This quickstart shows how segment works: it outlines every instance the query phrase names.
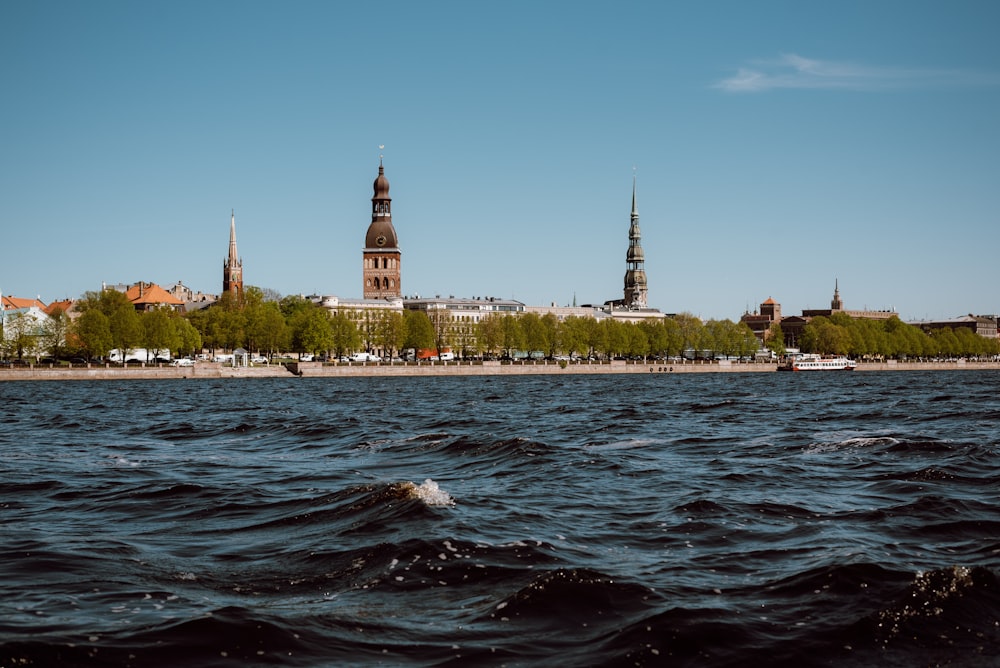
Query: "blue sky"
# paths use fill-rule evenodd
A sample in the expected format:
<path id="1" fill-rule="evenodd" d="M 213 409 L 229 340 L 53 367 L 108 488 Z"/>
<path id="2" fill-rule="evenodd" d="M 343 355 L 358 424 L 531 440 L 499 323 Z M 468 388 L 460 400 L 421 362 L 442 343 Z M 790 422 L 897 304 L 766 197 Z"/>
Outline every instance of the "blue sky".
<path id="1" fill-rule="evenodd" d="M 4 233 L 0 291 L 22 297 L 74 298 L 105 283 L 147 281 L 219 292 L 232 210 L 247 283 L 287 293 L 361 297 L 361 255 L 379 157 L 382 153 L 403 257 L 404 294 L 506 297 L 533 304 L 595 303 L 621 297 L 634 172 L 651 307 L 731 320 L 771 296 L 789 313 L 828 306 L 836 280 L 847 308 L 896 309 L 905 320 L 1000 312 L 996 281 L 1000 223 L 1000 2 L 506 2 L 10 2 L 0 3 L 0 224 Z"/>

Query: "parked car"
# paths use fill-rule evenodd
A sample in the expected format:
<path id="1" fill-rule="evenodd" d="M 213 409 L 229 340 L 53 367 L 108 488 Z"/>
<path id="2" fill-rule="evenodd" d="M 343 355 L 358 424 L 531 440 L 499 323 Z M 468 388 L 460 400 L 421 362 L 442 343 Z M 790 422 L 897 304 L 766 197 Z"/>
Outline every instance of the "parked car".
<path id="1" fill-rule="evenodd" d="M 374 355 L 367 352 L 359 352 L 351 355 L 349 359 L 352 362 L 377 362 L 381 359 Z"/>
<path id="2" fill-rule="evenodd" d="M 195 365 L 194 359 L 186 358 L 179 358 L 172 361 L 172 366 L 181 367 L 190 367 Z"/>

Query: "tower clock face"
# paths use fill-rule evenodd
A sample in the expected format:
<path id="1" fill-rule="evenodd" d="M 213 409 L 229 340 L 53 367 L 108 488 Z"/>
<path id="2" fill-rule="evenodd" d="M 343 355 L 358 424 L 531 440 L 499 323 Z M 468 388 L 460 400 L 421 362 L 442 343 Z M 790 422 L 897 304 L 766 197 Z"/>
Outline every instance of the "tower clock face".
<path id="1" fill-rule="evenodd" d="M 379 235 L 375 240 L 376 244 L 380 247 L 385 245 L 386 241 L 386 237 L 383 235 Z"/>

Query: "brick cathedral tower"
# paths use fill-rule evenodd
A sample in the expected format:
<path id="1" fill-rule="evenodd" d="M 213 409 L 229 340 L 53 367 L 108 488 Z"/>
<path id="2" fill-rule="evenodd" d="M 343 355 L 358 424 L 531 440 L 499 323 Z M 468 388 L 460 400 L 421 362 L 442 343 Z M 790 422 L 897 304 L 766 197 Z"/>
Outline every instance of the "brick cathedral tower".
<path id="1" fill-rule="evenodd" d="M 363 256 L 364 299 L 397 298 L 401 296 L 401 254 L 391 215 L 391 199 L 389 195 L 389 186 L 380 157 L 378 176 L 374 182 L 374 195 L 372 199 L 372 219 L 367 231 Z"/>
<path id="2" fill-rule="evenodd" d="M 223 274 L 223 294 L 230 293 L 237 297 L 241 296 L 243 292 L 243 283 L 242 260 L 238 258 L 235 228 L 235 215 L 233 209 L 231 220 L 229 248 L 228 258 L 224 261 Z"/>
<path id="3" fill-rule="evenodd" d="M 623 306 L 630 308 L 647 308 L 647 282 L 644 267 L 644 254 L 641 244 L 641 232 L 639 226 L 639 217 L 636 205 L 636 181 L 634 175 L 631 217 L 629 236 L 629 245 L 627 253 L 627 270 L 624 277 L 624 293 Z"/>

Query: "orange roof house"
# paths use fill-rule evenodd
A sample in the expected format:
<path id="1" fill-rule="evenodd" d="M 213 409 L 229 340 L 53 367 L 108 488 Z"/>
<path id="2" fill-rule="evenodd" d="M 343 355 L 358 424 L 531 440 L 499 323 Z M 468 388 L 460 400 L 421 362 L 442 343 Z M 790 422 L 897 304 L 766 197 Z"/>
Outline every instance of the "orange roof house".
<path id="1" fill-rule="evenodd" d="M 60 310 L 68 316 L 73 317 L 78 315 L 73 308 L 75 304 L 74 300 L 67 299 L 65 300 L 51 302 L 44 310 L 47 315 L 51 315 L 58 310 Z"/>
<path id="2" fill-rule="evenodd" d="M 43 311 L 46 311 L 46 305 L 38 299 L 20 298 L 4 295 L 2 297 L 2 306 L 4 310 L 21 309 L 35 307 Z"/>
<path id="3" fill-rule="evenodd" d="M 130 302 L 134 305 L 137 311 L 148 311 L 163 306 L 167 306 L 175 310 L 183 309 L 184 302 L 154 283 L 139 282 L 131 286 L 125 293 Z"/>

